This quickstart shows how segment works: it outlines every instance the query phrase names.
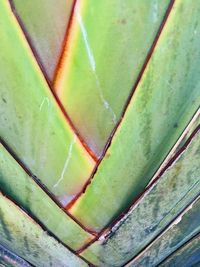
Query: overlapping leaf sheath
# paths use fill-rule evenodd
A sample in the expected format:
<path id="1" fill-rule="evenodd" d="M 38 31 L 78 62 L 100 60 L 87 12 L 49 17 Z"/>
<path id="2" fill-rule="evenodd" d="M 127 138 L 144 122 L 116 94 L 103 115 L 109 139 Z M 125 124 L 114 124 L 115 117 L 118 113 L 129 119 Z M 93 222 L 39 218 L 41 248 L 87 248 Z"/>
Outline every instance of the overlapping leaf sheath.
<path id="1" fill-rule="evenodd" d="M 19 257 L 19 256 L 15 254 L 11 251 L 10 251 L 6 248 L 0 244 L 0 266 L 5 267 L 14 267 L 12 266 L 19 267 L 31 267 L 31 265 L 23 259 Z"/>
<path id="2" fill-rule="evenodd" d="M 175 253 L 170 256 L 167 260 L 163 262 L 160 266 L 164 267 L 173 266 L 179 266 L 183 267 L 194 266 L 198 266 L 200 262 L 200 234 L 196 236 L 197 237 L 191 239 L 188 243 Z"/>
<path id="3" fill-rule="evenodd" d="M 55 70 L 59 60 L 62 49 L 63 43 L 65 38 L 65 34 L 69 19 L 72 8 L 73 0 L 60 0 L 55 2 L 54 0 L 33 0 L 35 1 L 10 0 L 15 10 L 24 26 L 25 30 L 26 30 L 32 44 L 36 51 L 47 74 L 49 79 L 52 80 L 54 75 Z"/>
<path id="4" fill-rule="evenodd" d="M 12 202 L 0 193 L 0 224 L 1 242 L 9 249 L 13 250 L 20 256 L 35 266 L 56 266 L 65 267 L 69 266 L 78 267 L 83 267 L 88 266 L 86 263 L 75 255 L 65 247 L 58 242 L 46 232 L 22 210 Z"/>
<path id="5" fill-rule="evenodd" d="M 82 252 L 82 255 L 98 266 L 120 266 L 127 262 L 149 244 L 155 237 L 159 235 L 178 214 L 200 194 L 200 183 L 199 179 L 200 171 L 200 164 L 199 166 L 200 156 L 199 152 L 200 146 L 200 133 L 197 132 L 186 148 L 173 163 L 167 169 L 155 184 L 147 191 L 121 220 L 117 223 L 107 232 L 100 237 L 99 240 L 94 243 Z M 184 227 L 188 227 L 188 231 L 190 232 L 189 226 L 187 222 Z M 186 147 L 184 143 L 182 147 Z M 199 220 L 197 215 L 197 222 Z M 185 230 L 183 234 L 186 234 Z"/>
<path id="6" fill-rule="evenodd" d="M 81 0 L 77 0 L 70 30 L 62 60 L 54 84 L 58 96 L 66 109 L 72 120 L 92 150 L 99 156 L 100 156 L 107 140 L 110 134 L 120 117 L 127 99 L 137 78 L 155 37 L 170 1 L 168 0 L 154 0 L 148 1 L 134 0 L 136 1 L 128 0 L 123 1 L 119 0 L 99 1 Z"/>
<path id="7" fill-rule="evenodd" d="M 2 145 L 0 145 L 0 190 L 7 195 L 8 195 L 16 202 L 36 218 L 50 231 L 56 236 L 64 243 L 72 248 L 72 249 L 77 250 L 87 242 L 91 240 L 93 236 L 86 232 L 57 205 L 21 167 Z"/>
<path id="8" fill-rule="evenodd" d="M 199 48 L 200 44 L 200 22 L 199 18 L 200 8 L 199 2 L 186 0 L 187 1 L 176 0 L 158 41 L 150 60 L 129 105 L 125 115 L 108 149 L 91 182 L 69 211 L 74 215 L 85 225 L 94 230 L 99 230 L 107 225 L 132 201 L 142 192 L 189 122 L 198 108 L 200 101 L 200 52 Z"/>
<path id="9" fill-rule="evenodd" d="M 172 253 L 197 234 L 200 233 L 200 198 L 199 198 L 193 202 L 177 219 L 168 227 L 164 233 L 160 236 L 142 253 L 138 255 L 138 257 L 126 266 L 134 267 L 149 266 L 156 266 L 159 264 Z"/>
<path id="10" fill-rule="evenodd" d="M 0 5 L 0 198 L 0 264 L 6 265 L 82 267 L 90 265 L 104 267 L 172 265 L 189 266 L 199 263 L 200 203 L 200 111 L 199 107 L 200 99 L 200 5 L 199 1 L 181 0 L 112 0 L 106 1 L 74 0 L 34 0 L 1 0 Z"/>
<path id="11" fill-rule="evenodd" d="M 64 205 L 80 190 L 93 169 L 94 161 L 88 154 L 68 124 L 50 91 L 20 29 L 10 9 L 7 1 L 0 1 L 0 60 L 0 111 L 1 117 L 0 132 L 0 136 L 17 155 L 20 159 L 60 201 Z"/>

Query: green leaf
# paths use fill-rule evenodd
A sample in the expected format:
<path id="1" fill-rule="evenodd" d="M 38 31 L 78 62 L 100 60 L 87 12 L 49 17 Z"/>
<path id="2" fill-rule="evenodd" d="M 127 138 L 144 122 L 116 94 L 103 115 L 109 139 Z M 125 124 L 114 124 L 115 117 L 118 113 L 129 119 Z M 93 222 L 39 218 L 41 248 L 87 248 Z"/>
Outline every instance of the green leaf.
<path id="1" fill-rule="evenodd" d="M 83 256 L 98 266 L 121 266 L 135 256 L 166 228 L 169 223 L 191 202 L 200 194 L 200 182 L 199 177 L 200 171 L 200 167 L 199 163 L 200 157 L 199 151 L 200 147 L 200 134 L 198 132 L 186 149 L 167 169 L 159 179 L 141 198 L 130 210 L 127 214 L 110 229 L 109 229 L 94 243 L 82 253 Z"/>
<path id="2" fill-rule="evenodd" d="M 166 230 L 163 234 L 156 239 L 145 251 L 138 255 L 136 259 L 131 262 L 129 266 L 133 267 L 150 266 L 157 266 L 162 261 L 175 251 L 181 246 L 193 237 L 200 232 L 200 200 L 198 197 L 198 200 L 194 201 L 193 204 L 188 207 L 186 211 L 179 216 Z"/>
<path id="3" fill-rule="evenodd" d="M 53 80 L 55 70 L 58 63 L 61 52 L 70 15 L 72 7 L 73 0 L 60 0 L 55 2 L 55 0 L 36 0 L 32 1 L 12 0 L 13 5 L 22 22 L 33 45 L 47 73 L 50 80 Z"/>
<path id="4" fill-rule="evenodd" d="M 61 65 L 55 80 L 55 86 L 57 94 L 74 123 L 87 143 L 97 156 L 100 156 L 107 140 L 117 121 L 119 120 L 126 101 L 136 80 L 155 37 L 170 1 L 168 0 L 154 0 L 148 1 L 134 0 L 136 1 L 128 0 L 123 1 L 119 0 L 99 1 L 82 0 L 77 1 L 68 40 L 66 44 L 64 55 L 61 62 Z"/>
<path id="5" fill-rule="evenodd" d="M 8 195 L 16 202 L 36 218 L 49 230 L 56 236 L 64 243 L 72 248 L 72 249 L 77 250 L 87 242 L 91 240 L 93 236 L 85 231 L 59 207 L 57 205 L 39 186 L 22 168 L 14 159 L 2 145 L 0 145 L 0 190 L 7 195 Z"/>
<path id="6" fill-rule="evenodd" d="M 0 112 L 1 116 L 0 133 L 1 137 L 17 155 L 20 159 L 41 181 L 58 199 L 64 205 L 80 190 L 91 172 L 95 163 L 83 147 L 70 127 L 62 113 L 50 91 L 48 86 L 29 48 L 21 30 L 14 17 L 8 5 L 7 1 L 0 1 L 0 8 L 1 12 L 0 17 L 0 59 L 0 80 L 1 84 L 0 89 Z"/>
<path id="7" fill-rule="evenodd" d="M 8 249 L 4 247 L 0 244 L 0 266 L 5 267 L 31 267 L 31 265 L 23 259 L 16 255 L 12 252 L 8 250 Z"/>
<path id="8" fill-rule="evenodd" d="M 200 52 L 199 48 L 200 44 L 200 19 L 199 21 L 200 5 L 196 2 L 176 0 L 174 5 L 148 65 L 132 99 L 129 105 L 125 115 L 112 140 L 111 144 L 97 170 L 91 182 L 85 191 L 78 199 L 70 210 L 73 215 L 86 226 L 93 230 L 99 231 L 106 226 L 128 206 L 144 189 L 179 137 L 194 115 L 199 106 L 200 100 Z"/>
<path id="9" fill-rule="evenodd" d="M 83 267 L 88 266 L 87 264 L 58 242 L 45 231 L 22 210 L 12 202 L 0 193 L 0 230 L 1 242 L 9 249 L 15 251 L 18 255 L 26 260 L 32 264 L 36 266 L 55 266 L 64 267 L 68 266 L 79 267 Z"/>
<path id="10" fill-rule="evenodd" d="M 195 238 L 194 238 L 179 250 L 175 253 L 170 256 L 167 260 L 160 265 L 160 266 L 164 267 L 173 266 L 179 266 L 183 267 L 194 266 L 198 266 L 200 261 L 200 234 Z"/>

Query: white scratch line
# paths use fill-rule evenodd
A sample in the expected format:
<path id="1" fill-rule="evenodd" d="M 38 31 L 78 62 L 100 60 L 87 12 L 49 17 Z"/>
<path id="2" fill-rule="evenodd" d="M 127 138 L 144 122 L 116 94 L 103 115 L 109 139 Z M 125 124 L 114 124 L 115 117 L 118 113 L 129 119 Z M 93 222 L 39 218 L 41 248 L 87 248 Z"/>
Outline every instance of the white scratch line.
<path id="1" fill-rule="evenodd" d="M 87 32 L 82 21 L 81 14 L 80 16 L 79 9 L 79 5 L 77 5 L 75 9 L 75 12 L 77 20 L 80 26 L 81 31 L 83 36 L 83 38 L 85 45 L 88 56 L 92 70 L 93 70 L 94 73 L 96 69 L 96 65 L 93 53 L 88 41 L 88 37 Z"/>
<path id="2" fill-rule="evenodd" d="M 49 103 L 50 105 L 48 97 L 45 97 L 40 105 L 39 110 L 41 111 L 44 104 L 46 102 L 49 108 Z"/>
<path id="3" fill-rule="evenodd" d="M 112 120 L 115 125 L 117 123 L 117 119 L 115 114 L 114 112 L 107 101 L 105 99 L 103 95 L 101 87 L 100 82 L 96 73 L 94 73 L 95 78 L 97 87 L 99 92 L 100 98 L 103 104 L 106 109 L 110 110 L 110 111 L 112 115 Z"/>
<path id="4" fill-rule="evenodd" d="M 63 169 L 60 177 L 56 184 L 52 187 L 54 188 L 57 187 L 62 180 L 63 180 L 65 172 L 66 172 L 70 159 L 71 159 L 73 146 L 74 145 L 76 141 L 76 137 L 75 136 L 72 142 L 71 141 L 69 148 L 68 153 Z"/>
<path id="5" fill-rule="evenodd" d="M 78 1 L 75 9 L 75 13 L 78 23 L 79 23 L 86 49 L 90 64 L 92 70 L 94 74 L 97 87 L 99 92 L 100 98 L 105 108 L 111 112 L 112 116 L 112 120 L 115 125 L 117 121 L 116 116 L 109 104 L 104 97 L 103 94 L 99 79 L 96 72 L 96 64 L 94 56 L 91 48 L 88 41 L 88 37 L 87 32 L 83 23 L 79 10 L 80 8 L 79 3 Z"/>

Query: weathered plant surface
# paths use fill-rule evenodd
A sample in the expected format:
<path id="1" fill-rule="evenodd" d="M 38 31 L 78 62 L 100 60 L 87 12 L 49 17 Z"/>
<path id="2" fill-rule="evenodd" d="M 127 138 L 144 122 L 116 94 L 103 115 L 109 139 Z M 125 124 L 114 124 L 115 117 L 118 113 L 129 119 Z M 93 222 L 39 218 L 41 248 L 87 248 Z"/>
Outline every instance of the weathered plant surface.
<path id="1" fill-rule="evenodd" d="M 80 267 L 89 266 L 110 267 L 133 266 L 192 266 L 200 264 L 199 251 L 200 217 L 200 80 L 200 1 L 180 0 L 112 0 L 108 1 L 72 0 L 33 0 L 0 0 L 0 207 L 0 266 L 59 266 Z"/>

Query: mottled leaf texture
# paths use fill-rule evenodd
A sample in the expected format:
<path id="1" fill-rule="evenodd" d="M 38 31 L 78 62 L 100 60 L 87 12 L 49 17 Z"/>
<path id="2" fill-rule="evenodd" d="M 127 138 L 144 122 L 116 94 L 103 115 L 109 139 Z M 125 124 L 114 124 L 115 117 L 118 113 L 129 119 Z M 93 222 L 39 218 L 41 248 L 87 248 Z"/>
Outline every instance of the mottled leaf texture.
<path id="1" fill-rule="evenodd" d="M 3 139 L 17 155 L 20 159 L 60 201 L 64 205 L 80 190 L 93 169 L 94 162 L 88 154 L 76 136 L 73 132 L 55 101 L 41 72 L 13 15 L 9 6 L 8 1 L 0 1 L 0 66 L 0 112 L 1 116 L 0 135 Z"/>
<path id="2" fill-rule="evenodd" d="M 200 44 L 200 22 L 199 18 L 200 10 L 200 6 L 198 1 L 180 0 L 176 0 L 161 34 L 152 56 L 125 114 L 124 118 L 119 126 L 108 150 L 100 164 L 91 182 L 88 186 L 85 191 L 78 199 L 69 211 L 80 220 L 83 224 L 96 231 L 100 230 L 107 225 L 132 201 L 142 192 L 189 122 L 198 108 L 200 101 L 200 52 L 199 48 Z"/>
<path id="3" fill-rule="evenodd" d="M 74 267 L 83 267 L 88 266 L 86 263 L 75 255 L 69 250 L 53 238 L 49 236 L 47 232 L 45 231 L 22 210 L 12 202 L 0 193 L 0 227 L 1 241 L 8 249 L 13 250 L 20 256 L 35 266 L 45 266 Z"/>
<path id="4" fill-rule="evenodd" d="M 31 267 L 31 265 L 23 259 L 19 257 L 19 256 L 15 254 L 11 251 L 10 251 L 6 248 L 0 244 L 0 266 L 5 267 L 14 267 L 12 266 L 19 267 Z"/>
<path id="5" fill-rule="evenodd" d="M 187 208 L 185 212 L 178 217 L 166 230 L 163 234 L 159 237 L 142 253 L 134 260 L 130 264 L 126 265 L 131 267 L 152 266 L 156 266 L 159 264 L 172 253 L 193 237 L 200 232 L 200 198 L 194 202 Z"/>
<path id="6" fill-rule="evenodd" d="M 54 202 L 38 185 L 22 168 L 1 144 L 0 147 L 0 188 L 2 192 L 8 195 L 27 211 L 33 215 L 42 222 L 45 227 L 53 233 L 63 242 L 67 245 L 76 250 L 83 246 L 87 242 L 92 239 L 92 236 L 86 232 L 61 209 Z"/>
<path id="7" fill-rule="evenodd" d="M 65 38 L 66 29 L 67 27 L 72 9 L 73 0 L 57 0 L 55 4 L 55 0 L 10 0 L 13 5 L 13 8 L 18 16 L 23 25 L 28 37 L 32 44 L 34 49 L 39 57 L 39 61 L 40 60 L 50 80 L 53 80 L 54 75 L 56 67 L 57 67 Z"/>
<path id="8" fill-rule="evenodd" d="M 0 267 L 30 267 L 123 267 L 152 267 L 156 266 L 177 267 L 200 266 L 200 136 L 200 1 L 179 0 L 0 0 Z"/>
<path id="9" fill-rule="evenodd" d="M 116 123 L 120 118 L 123 108 L 135 82 L 145 59 L 156 35 L 169 3 L 169 0 L 122 0 L 97 1 L 83 0 L 77 0 L 70 30 L 60 68 L 54 82 L 57 94 L 74 123 L 87 143 L 97 156 L 100 156 L 107 140 Z"/>
<path id="10" fill-rule="evenodd" d="M 164 173 L 159 179 L 157 183 L 149 190 L 145 194 L 137 204 L 117 223 L 112 228 L 109 232 L 103 235 L 93 244 L 82 253 L 82 255 L 92 262 L 99 266 L 120 266 L 128 261 L 135 256 L 157 236 L 163 231 L 166 227 L 187 205 L 189 203 L 200 194 L 200 182 L 199 178 L 200 174 L 200 152 L 200 132 L 193 139 L 184 152 L 179 157 Z"/>
<path id="11" fill-rule="evenodd" d="M 160 266 L 165 267 L 174 266 L 174 267 L 178 266 L 185 267 L 198 267 L 200 264 L 200 233 L 198 236 L 194 238 L 179 250 L 175 253 L 170 256 L 167 260 L 160 265 Z"/>

